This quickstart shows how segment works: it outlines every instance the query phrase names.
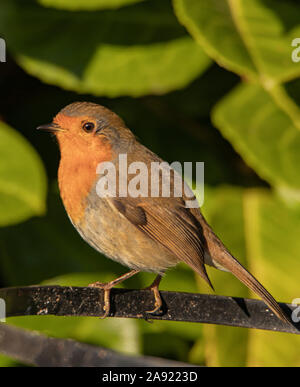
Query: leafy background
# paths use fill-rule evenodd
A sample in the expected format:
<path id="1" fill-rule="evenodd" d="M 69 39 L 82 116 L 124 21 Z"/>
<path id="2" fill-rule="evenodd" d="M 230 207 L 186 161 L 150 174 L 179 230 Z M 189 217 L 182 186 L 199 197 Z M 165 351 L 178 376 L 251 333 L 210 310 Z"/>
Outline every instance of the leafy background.
<path id="1" fill-rule="evenodd" d="M 56 178 L 59 154 L 56 144 L 50 137 L 35 132 L 35 126 L 49 121 L 64 105 L 77 100 L 89 100 L 105 105 L 121 115 L 141 141 L 167 161 L 204 161 L 206 186 L 203 212 L 216 231 L 231 250 L 264 284 L 278 300 L 289 302 L 299 297 L 300 211 L 300 64 L 292 61 L 292 40 L 300 36 L 300 5 L 294 0 L 76 0 L 0 0 L 0 36 L 6 40 L 9 55 L 7 63 L 0 63 L 1 106 L 0 111 L 0 286 L 32 285 L 38 283 L 84 285 L 97 280 L 109 280 L 126 271 L 123 267 L 101 256 L 81 240 L 68 220 L 59 197 Z M 115 349 L 124 353 L 154 355 L 208 366 L 300 366 L 300 338 L 288 334 L 175 322 L 157 322 L 150 324 L 143 321 L 121 319 L 71 318 L 41 316 L 9 318 L 7 323 L 40 331 L 56 337 L 66 337 Z M 204 283 L 186 266 L 180 265 L 168 273 L 162 283 L 161 289 L 197 292 L 210 292 Z M 209 273 L 218 294 L 253 297 L 248 290 L 229 274 L 210 269 Z M 144 273 L 126 282 L 127 287 L 142 287 L 152 282 L 152 276 Z M 0 365 L 18 365 L 13 359 L 1 356 Z"/>

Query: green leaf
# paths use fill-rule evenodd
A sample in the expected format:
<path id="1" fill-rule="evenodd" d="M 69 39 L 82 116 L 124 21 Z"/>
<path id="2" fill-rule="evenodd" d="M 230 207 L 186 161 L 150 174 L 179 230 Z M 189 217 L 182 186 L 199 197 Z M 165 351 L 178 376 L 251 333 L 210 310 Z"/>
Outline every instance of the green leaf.
<path id="1" fill-rule="evenodd" d="M 251 269 L 255 272 L 259 273 L 266 287 L 278 301 L 291 303 L 294 299 L 299 297 L 299 273 L 297 269 L 299 260 L 300 244 L 299 236 L 300 228 L 300 211 L 284 205 L 282 201 L 265 191 L 247 191 L 245 198 L 245 232 L 248 237 L 247 248 Z M 251 340 L 249 344 L 248 366 L 300 366 L 299 358 L 300 336 L 279 333 L 258 331 L 254 335 L 251 331 Z"/>
<path id="2" fill-rule="evenodd" d="M 269 88 L 268 84 L 276 81 L 281 82 L 291 79 L 300 75 L 300 69 L 298 65 L 292 61 L 291 54 L 293 49 L 291 45 L 293 38 L 300 35 L 300 25 L 299 20 L 300 14 L 298 4 L 291 2 L 283 2 L 279 0 L 254 0 L 250 1 L 238 0 L 229 0 L 235 24 L 240 35 L 253 61 L 263 83 L 266 83 L 266 88 Z"/>
<path id="3" fill-rule="evenodd" d="M 293 299 L 298 297 L 299 287 L 299 277 L 296 269 L 300 250 L 300 241 L 298 237 L 300 230 L 300 211 L 287 206 L 277 197 L 269 191 L 256 189 L 243 189 L 230 187 L 223 187 L 216 189 L 210 189 L 205 200 L 204 213 L 217 234 L 229 248 L 237 259 L 244 264 L 271 293 L 279 301 L 291 303 Z M 207 326 L 204 330 L 205 353 L 210 355 L 205 359 L 208 365 L 216 366 L 243 365 L 254 366 L 299 365 L 299 350 L 300 338 L 293 335 L 281 334 L 256 330 L 249 330 L 226 327 Z M 217 292 L 233 296 L 246 296 L 244 284 L 240 289 L 234 284 L 238 281 L 232 276 L 212 269 L 210 275 Z"/>
<path id="4" fill-rule="evenodd" d="M 292 61 L 291 56 L 292 50 L 291 43 L 294 37 L 300 36 L 299 8 L 295 3 L 276 0 L 228 0 L 221 2 L 217 0 L 173 0 L 178 18 L 184 24 L 191 34 L 215 60 L 228 68 L 244 76 L 259 78 L 261 82 L 266 84 L 290 79 L 300 74 L 299 66 Z"/>
<path id="5" fill-rule="evenodd" d="M 187 29 L 194 38 L 215 61 L 225 67 L 229 68 L 238 73 L 246 74 L 255 77 L 256 73 L 255 66 L 239 33 L 234 22 L 230 5 L 230 1 L 208 0 L 173 0 L 175 12 L 179 20 Z"/>
<path id="6" fill-rule="evenodd" d="M 44 8 L 31 2 L 13 0 L 1 6 L 0 21 L 0 32 L 6 39 L 12 52 L 21 66 L 31 74 L 46 82 L 79 92 L 113 97 L 123 95 L 138 96 L 146 94 L 161 94 L 185 86 L 205 70 L 210 62 L 203 50 L 187 35 L 174 16 L 168 2 L 155 1 L 145 2 L 129 7 L 125 7 L 116 11 L 70 12 Z M 18 28 L 13 27 L 17 24 Z"/>
<path id="7" fill-rule="evenodd" d="M 294 126 L 300 130 L 300 110 L 294 101 L 286 92 L 282 84 L 300 76 L 300 66 L 292 61 L 292 52 L 294 48 L 291 45 L 294 38 L 300 35 L 299 8 L 295 3 L 276 0 L 254 0 L 250 1 L 238 0 L 229 0 L 222 2 L 215 0 L 173 0 L 178 18 L 211 57 L 226 68 L 258 83 L 268 92 L 278 107 L 288 115 L 292 121 Z"/>
<path id="8" fill-rule="evenodd" d="M 19 365 L 17 361 L 11 358 L 4 355 L 0 354 L 0 366 L 1 368 L 6 367 L 18 367 Z"/>
<path id="9" fill-rule="evenodd" d="M 43 214 L 45 211 L 46 179 L 45 172 L 41 161 L 38 155 L 31 145 L 25 140 L 21 134 L 2 122 L 0 122 L 0 226 L 9 225 L 23 221 L 30 217 Z"/>
<path id="10" fill-rule="evenodd" d="M 279 301 L 290 302 L 297 297 L 297 293 L 299 289 L 299 279 L 297 273 L 294 269 L 297 265 L 300 248 L 300 241 L 298 237 L 300 229 L 300 211 L 285 205 L 283 201 L 275 195 L 271 195 L 268 191 L 258 190 L 253 189 L 245 192 L 244 202 L 245 222 L 245 232 L 248 237 L 247 248 L 252 269 L 263 277 L 267 288 L 272 289 L 273 294 Z"/>
<path id="11" fill-rule="evenodd" d="M 260 86 L 256 85 L 242 84 L 235 89 L 228 95 L 217 105 L 212 113 L 212 118 L 215 125 L 220 129 L 222 133 L 232 144 L 235 148 L 254 169 L 262 177 L 272 184 L 282 189 L 290 187 L 295 190 L 299 190 L 300 186 L 300 178 L 298 166 L 300 162 L 300 155 L 299 151 L 300 141 L 300 131 L 294 126 L 290 117 L 277 106 L 272 99 Z"/>
<path id="12" fill-rule="evenodd" d="M 64 9 L 72 11 L 79 10 L 88 10 L 107 9 L 111 9 L 118 8 L 124 6 L 133 4 L 138 2 L 145 1 L 143 0 L 37 0 L 42 5 L 48 7 L 52 7 L 60 9 Z"/>
<path id="13" fill-rule="evenodd" d="M 243 190 L 239 188 L 225 187 L 217 189 L 212 189 L 205 187 L 205 200 L 203 208 L 203 212 L 209 223 L 217 234 L 232 253 L 245 267 L 249 266 L 248 258 L 246 248 L 246 236 L 244 233 L 243 194 Z M 204 338 L 203 342 L 205 347 L 204 353 L 210 355 L 206 357 L 206 365 L 211 366 L 245 366 L 247 359 L 247 351 L 249 335 L 249 331 L 244 329 L 221 326 L 205 325 L 203 331 Z M 208 273 L 217 294 L 230 296 L 243 297 L 249 297 L 249 290 L 232 275 L 212 268 L 208 268 Z M 198 281 L 200 292 L 214 293 L 203 284 L 203 280 Z M 197 350 L 193 355 L 192 359 L 195 361 L 195 356 L 198 352 L 201 360 L 203 356 L 202 351 Z"/>

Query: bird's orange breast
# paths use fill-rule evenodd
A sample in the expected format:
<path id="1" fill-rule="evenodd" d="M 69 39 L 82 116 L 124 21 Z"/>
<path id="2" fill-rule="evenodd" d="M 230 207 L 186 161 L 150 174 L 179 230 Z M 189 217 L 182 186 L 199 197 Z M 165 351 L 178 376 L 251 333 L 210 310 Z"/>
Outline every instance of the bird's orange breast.
<path id="1" fill-rule="evenodd" d="M 73 223 L 76 224 L 80 222 L 84 215 L 86 206 L 86 200 L 96 181 L 97 177 L 96 169 L 99 163 L 111 160 L 111 156 L 112 154 L 110 145 L 106 142 L 102 141 L 101 144 L 100 139 L 97 148 L 91 147 L 81 147 L 74 143 L 73 146 L 69 143 L 65 144 L 60 141 L 61 157 L 58 173 L 58 180 L 61 197 L 63 201 L 66 210 Z"/>

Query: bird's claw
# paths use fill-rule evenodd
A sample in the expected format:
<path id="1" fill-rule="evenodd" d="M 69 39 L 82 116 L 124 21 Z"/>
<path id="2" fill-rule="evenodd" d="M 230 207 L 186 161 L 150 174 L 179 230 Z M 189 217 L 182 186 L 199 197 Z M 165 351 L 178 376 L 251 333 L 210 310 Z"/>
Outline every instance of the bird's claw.
<path id="1" fill-rule="evenodd" d="M 103 307 L 104 313 L 101 317 L 100 315 L 100 319 L 104 319 L 109 316 L 110 310 L 110 295 L 111 285 L 108 283 L 95 282 L 88 285 L 88 287 L 100 288 L 101 289 L 104 291 L 104 305 Z"/>
<path id="2" fill-rule="evenodd" d="M 145 312 L 148 314 L 156 314 L 157 312 L 162 313 L 162 300 L 157 286 L 152 286 L 154 287 L 149 286 L 151 287 L 145 288 L 150 290 L 154 293 L 155 303 L 155 307 L 153 310 L 147 311 Z"/>

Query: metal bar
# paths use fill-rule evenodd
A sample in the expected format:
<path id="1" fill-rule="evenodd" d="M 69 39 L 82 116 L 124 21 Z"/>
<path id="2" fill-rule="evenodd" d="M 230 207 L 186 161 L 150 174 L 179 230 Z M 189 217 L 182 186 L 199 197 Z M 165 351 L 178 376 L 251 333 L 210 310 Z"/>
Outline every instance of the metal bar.
<path id="1" fill-rule="evenodd" d="M 111 296 L 111 310 L 109 317 L 138 318 L 205 323 L 241 327 L 276 331 L 300 334 L 300 323 L 285 324 L 274 315 L 261 300 L 201 294 L 160 291 L 163 301 L 163 310 L 161 314 L 150 316 L 144 312 L 153 308 L 153 293 L 148 290 L 138 290 L 112 289 Z M 97 288 L 83 287 L 37 286 L 28 287 L 13 287 L 0 289 L 0 298 L 4 299 L 6 304 L 6 316 L 43 315 L 72 316 L 103 316 L 103 291 Z M 288 304 L 280 303 L 281 307 L 286 311 L 287 315 L 291 316 L 296 307 Z"/>
<path id="2" fill-rule="evenodd" d="M 34 365 L 42 367 L 189 367 L 189 364 L 165 359 L 146 356 L 135 356 L 125 355 L 102 347 L 85 344 L 69 339 L 60 339 L 46 336 L 35 332 L 14 327 L 7 324 L 0 324 L 0 352 L 17 360 L 28 365 Z"/>

